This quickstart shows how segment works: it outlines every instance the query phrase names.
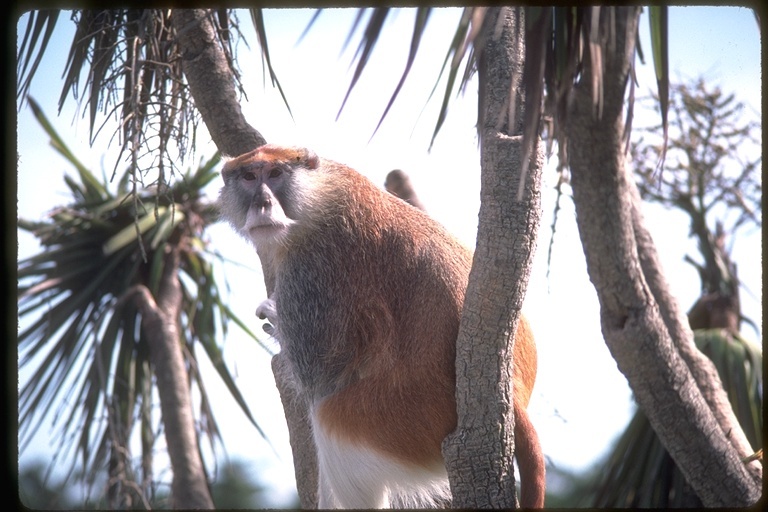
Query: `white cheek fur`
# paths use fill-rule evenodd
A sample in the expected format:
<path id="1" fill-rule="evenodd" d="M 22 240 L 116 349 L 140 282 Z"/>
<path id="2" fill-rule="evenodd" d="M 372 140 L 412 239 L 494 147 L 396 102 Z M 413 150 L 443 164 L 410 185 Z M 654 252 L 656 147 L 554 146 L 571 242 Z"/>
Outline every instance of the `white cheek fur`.
<path id="1" fill-rule="evenodd" d="M 244 226 L 241 229 L 241 234 L 248 239 L 258 248 L 265 248 L 276 243 L 280 243 L 287 233 L 294 221 L 285 216 L 284 211 L 280 208 L 271 208 L 265 211 L 261 211 L 251 208 L 248 212 Z"/>
<path id="2" fill-rule="evenodd" d="M 433 507 L 449 499 L 450 493 L 446 470 L 441 464 L 431 468 L 404 464 L 364 445 L 339 438 L 326 430 L 313 412 L 310 413 L 318 459 L 319 483 L 319 509 L 344 508 L 363 509 L 396 507 L 413 508 Z"/>

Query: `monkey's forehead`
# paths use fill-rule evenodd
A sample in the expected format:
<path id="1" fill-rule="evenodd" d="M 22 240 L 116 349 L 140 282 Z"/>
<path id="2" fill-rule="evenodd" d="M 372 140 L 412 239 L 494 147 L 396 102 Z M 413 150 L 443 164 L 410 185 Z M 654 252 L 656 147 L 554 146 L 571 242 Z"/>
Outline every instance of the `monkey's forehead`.
<path id="1" fill-rule="evenodd" d="M 306 148 L 298 147 L 271 145 L 269 144 L 262 146 L 228 161 L 225 165 L 224 171 L 253 167 L 258 168 L 268 164 L 286 164 L 291 165 L 302 164 L 309 167 L 316 167 L 318 158 L 314 152 Z"/>

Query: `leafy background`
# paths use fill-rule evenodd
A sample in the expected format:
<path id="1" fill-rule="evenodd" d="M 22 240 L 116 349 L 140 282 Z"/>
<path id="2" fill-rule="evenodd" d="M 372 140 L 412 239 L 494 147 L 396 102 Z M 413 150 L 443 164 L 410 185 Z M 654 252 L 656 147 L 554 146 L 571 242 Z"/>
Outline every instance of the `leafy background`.
<path id="1" fill-rule="evenodd" d="M 476 85 L 473 81 L 451 105 L 441 134 L 427 153 L 440 103 L 434 100 L 426 104 L 460 11 L 449 9 L 435 14 L 428 24 L 421 49 L 409 79 L 375 137 L 371 137 L 402 72 L 410 41 L 397 33 L 410 33 L 413 17 L 405 11 L 388 20 L 387 30 L 337 122 L 336 118 L 354 69 L 349 65 L 356 48 L 343 46 L 355 13 L 338 10 L 324 12 L 299 44 L 295 44 L 313 14 L 309 11 L 267 11 L 265 21 L 273 63 L 294 116 L 286 111 L 281 95 L 264 78 L 257 50 L 239 49 L 240 65 L 247 88 L 246 116 L 272 142 L 308 145 L 327 157 L 349 163 L 380 184 L 391 168 L 407 170 L 429 212 L 470 245 L 474 239 L 479 181 L 475 131 Z M 539 378 L 532 405 L 533 418 L 550 461 L 565 469 L 584 469 L 606 450 L 614 436 L 629 420 L 634 408 L 626 384 L 601 340 L 594 292 L 588 281 L 570 206 L 566 203 L 560 213 L 551 266 L 547 269 L 545 248 L 551 234 L 547 229 L 542 233 L 525 309 L 535 327 L 541 353 Z M 268 353 L 251 340 L 231 332 L 221 343 L 223 357 L 275 451 L 260 436 L 225 389 L 213 379 L 209 391 L 220 419 L 224 445 L 216 448 L 261 467 L 277 503 L 290 494 L 293 475 L 279 403 L 271 378 Z M 751 10 L 735 8 L 671 8 L 670 13 L 670 67 L 673 80 L 702 76 L 737 94 L 753 108 L 752 115 L 760 119 L 759 36 Z M 19 111 L 19 215 L 35 220 L 66 199 L 62 175 L 75 170 L 44 143 L 48 140 L 26 106 Z M 232 263 L 219 270 L 230 307 L 258 332 L 252 315 L 256 304 L 264 296 L 259 269 L 251 248 L 226 226 L 216 224 L 206 235 Z M 645 209 L 673 289 L 686 308 L 698 297 L 698 281 L 693 269 L 682 262 L 683 255 L 695 252 L 694 241 L 685 239 L 686 220 L 658 207 Z M 39 80 L 30 91 L 88 169 L 109 175 L 114 161 L 103 136 L 92 150 L 88 144 L 87 114 L 78 114 L 70 100 L 56 119 L 58 88 Z M 737 243 L 733 253 L 749 292 L 742 295 L 745 315 L 761 320 L 760 232 L 751 232 Z M 41 64 L 54 80 L 61 76 L 71 33 L 57 32 L 52 51 Z M 44 428 L 20 461 L 21 465 L 51 456 L 51 431 Z M 550 226 L 556 176 L 550 169 L 545 175 L 543 227 Z M 656 85 L 651 67 L 640 65 L 640 95 Z M 19 257 L 29 255 L 38 250 L 33 240 L 19 234 Z M 637 112 L 636 126 L 656 123 L 647 113 Z M 646 25 L 641 18 L 641 42 L 644 49 L 650 48 Z M 254 48 L 256 39 L 246 21 L 240 27 Z M 198 155 L 213 156 L 212 145 L 198 147 Z M 210 197 L 215 197 L 220 183 L 209 184 Z M 212 375 L 215 369 L 203 366 L 200 371 Z M 760 340 L 760 333 L 747 333 Z"/>

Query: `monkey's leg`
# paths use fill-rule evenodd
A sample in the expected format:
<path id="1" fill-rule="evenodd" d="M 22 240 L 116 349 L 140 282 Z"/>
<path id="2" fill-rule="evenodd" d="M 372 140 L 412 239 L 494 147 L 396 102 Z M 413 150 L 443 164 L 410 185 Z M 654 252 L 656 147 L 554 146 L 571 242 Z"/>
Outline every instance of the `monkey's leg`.
<path id="1" fill-rule="evenodd" d="M 345 508 L 358 509 L 389 508 L 389 499 L 386 483 L 388 474 L 393 470 L 386 458 L 366 446 L 338 438 L 320 423 L 313 412 L 312 417 L 313 433 L 317 450 L 319 475 L 319 508 Z"/>

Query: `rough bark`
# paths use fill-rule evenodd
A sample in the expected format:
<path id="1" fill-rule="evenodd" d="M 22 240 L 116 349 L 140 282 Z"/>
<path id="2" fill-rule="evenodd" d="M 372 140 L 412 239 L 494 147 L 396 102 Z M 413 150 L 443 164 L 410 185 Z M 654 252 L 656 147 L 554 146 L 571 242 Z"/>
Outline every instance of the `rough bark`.
<path id="1" fill-rule="evenodd" d="M 752 448 L 733 411 L 714 364 L 695 345 L 688 319 L 669 289 L 652 239 L 646 228 L 639 206 L 641 202 L 637 188 L 631 187 L 633 207 L 633 228 L 636 239 L 638 254 L 644 277 L 657 303 L 665 325 L 675 346 L 691 372 L 703 396 L 716 418 L 723 432 L 730 433 L 728 437 L 742 459 L 752 454 Z M 755 461 L 747 466 L 754 479 L 762 479 L 762 466 Z"/>
<path id="2" fill-rule="evenodd" d="M 740 459 L 741 449 L 734 449 L 733 438 L 740 429 L 737 424 L 725 430 L 717 418 L 731 416 L 730 407 L 716 401 L 707 401 L 704 396 L 719 395 L 714 390 L 719 384 L 718 374 L 700 373 L 707 365 L 694 351 L 692 337 L 661 276 L 652 246 L 639 214 L 635 186 L 625 165 L 622 108 L 640 7 L 616 8 L 615 51 L 604 55 L 605 69 L 603 75 L 604 103 L 601 120 L 595 116 L 589 79 L 591 62 L 587 61 L 567 118 L 566 124 L 573 192 L 579 230 L 587 261 L 588 272 L 597 292 L 601 307 L 601 325 L 606 342 L 621 371 L 626 376 L 638 402 L 665 446 L 705 506 L 745 506 L 753 504 L 761 495 L 761 481 L 752 476 Z"/>
<path id="3" fill-rule="evenodd" d="M 318 483 L 317 458 L 306 401 L 291 383 L 290 371 L 286 366 L 286 359 L 275 355 L 272 360 L 272 368 L 285 412 L 294 462 L 294 469 L 301 508 L 306 509 L 316 509 L 318 504 Z"/>
<path id="4" fill-rule="evenodd" d="M 198 446 L 186 367 L 184 361 L 178 322 L 182 300 L 182 293 L 178 277 L 179 261 L 178 249 L 170 245 L 165 258 L 165 265 L 156 300 L 145 286 L 140 286 L 133 289 L 136 301 L 142 313 L 142 329 L 149 342 L 151 361 L 154 371 L 160 401 L 167 447 L 173 473 L 171 493 L 172 508 L 187 509 L 213 509 L 213 504 Z"/>
<path id="5" fill-rule="evenodd" d="M 235 76 L 219 43 L 218 36 L 212 21 L 212 11 L 205 9 L 175 9 L 172 18 L 177 35 L 177 42 L 181 49 L 184 73 L 197 108 L 214 142 L 221 153 L 228 156 L 237 156 L 250 151 L 266 143 L 266 139 L 248 123 L 244 116 L 237 95 Z M 268 293 L 274 288 L 274 276 L 266 258 L 259 253 Z"/>
<path id="6" fill-rule="evenodd" d="M 212 21 L 212 11 L 203 9 L 174 9 L 172 18 L 178 44 L 181 50 L 183 69 L 197 108 L 214 142 L 222 154 L 229 156 L 237 156 L 265 144 L 266 140 L 246 121 L 237 97 L 235 77 L 224 52 L 218 41 L 218 35 Z"/>
<path id="7" fill-rule="evenodd" d="M 176 9 L 173 13 L 173 21 L 182 53 L 184 73 L 196 105 L 213 140 L 222 154 L 236 156 L 252 150 L 266 143 L 265 138 L 246 121 L 237 97 L 235 77 L 219 44 L 217 35 L 211 20 L 211 11 L 204 9 Z M 305 402 L 297 397 L 285 373 L 276 370 L 282 366 L 281 355 L 277 354 L 272 360 L 273 371 L 284 407 L 294 458 L 294 466 L 300 500 L 303 506 L 313 508 L 317 500 L 316 494 L 317 470 L 315 450 Z M 259 254 L 268 296 L 274 289 L 275 277 L 268 259 L 263 254 Z"/>
<path id="8" fill-rule="evenodd" d="M 514 446 L 514 430 L 512 377 L 514 336 L 528 281 L 540 218 L 540 176 L 542 164 L 541 152 L 537 151 L 526 178 L 526 186 L 522 201 L 516 199 L 522 168 L 523 142 L 519 115 L 514 119 L 508 119 L 510 87 L 519 87 L 524 53 L 522 15 L 521 8 L 493 8 L 488 11 L 483 29 L 486 37 L 478 65 L 478 74 L 480 83 L 481 191 L 477 244 L 465 299 L 457 345 L 457 429 L 442 443 L 455 508 L 516 507 L 513 460 Z M 492 32 L 497 25 L 501 32 Z"/>

